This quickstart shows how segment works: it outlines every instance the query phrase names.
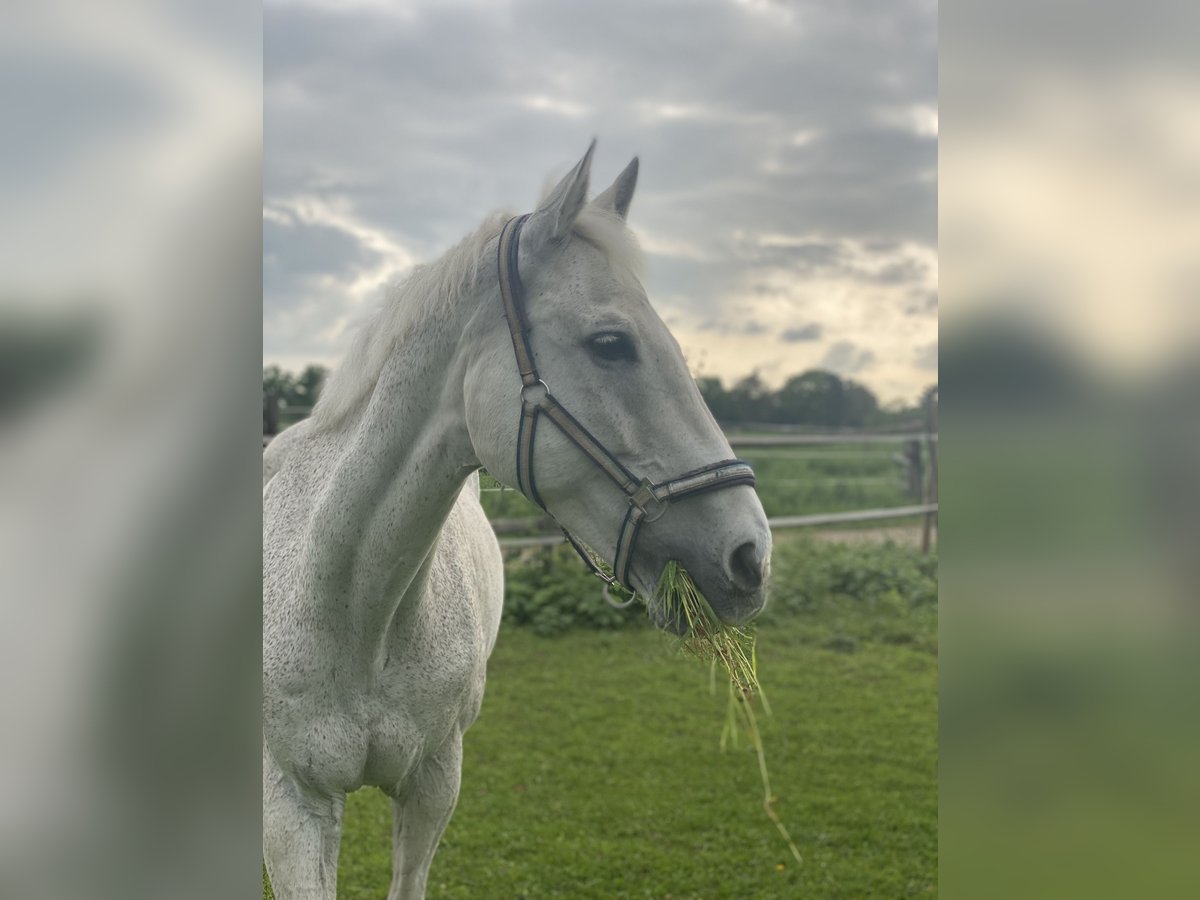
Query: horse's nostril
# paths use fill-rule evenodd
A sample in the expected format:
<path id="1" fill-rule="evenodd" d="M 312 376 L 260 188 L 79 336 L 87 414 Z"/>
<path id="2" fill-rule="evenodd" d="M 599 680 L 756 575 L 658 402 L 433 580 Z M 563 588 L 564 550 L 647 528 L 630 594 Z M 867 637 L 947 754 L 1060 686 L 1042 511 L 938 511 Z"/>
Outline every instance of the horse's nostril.
<path id="1" fill-rule="evenodd" d="M 757 545 L 753 542 L 746 542 L 737 547 L 730 558 L 730 573 L 735 584 L 744 589 L 756 589 L 761 586 L 764 578 L 764 558 Z"/>

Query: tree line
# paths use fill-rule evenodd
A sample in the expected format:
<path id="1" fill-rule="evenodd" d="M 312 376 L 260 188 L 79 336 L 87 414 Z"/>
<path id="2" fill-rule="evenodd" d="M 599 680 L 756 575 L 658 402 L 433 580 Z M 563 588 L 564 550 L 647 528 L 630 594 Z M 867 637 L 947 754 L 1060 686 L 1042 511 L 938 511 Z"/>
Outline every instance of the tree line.
<path id="1" fill-rule="evenodd" d="M 822 427 L 831 429 L 878 427 L 925 420 L 931 404 L 936 404 L 936 385 L 929 386 L 915 404 L 880 404 L 875 394 L 866 386 L 828 371 L 813 369 L 790 377 L 778 390 L 771 390 L 756 373 L 744 377 L 727 389 L 719 378 L 705 377 L 697 379 L 699 389 L 715 418 L 724 425 L 769 424 Z"/>
<path id="2" fill-rule="evenodd" d="M 813 369 L 791 377 L 778 390 L 771 390 L 755 372 L 726 387 L 719 377 L 703 377 L 696 379 L 699 389 L 715 418 L 724 425 L 770 424 L 838 428 L 881 427 L 924 420 L 932 404 L 936 404 L 936 384 L 928 388 L 914 405 L 897 404 L 881 405 L 873 392 L 864 385 L 825 370 Z M 263 368 L 264 405 L 272 401 L 284 410 L 310 408 L 315 402 L 329 371 L 321 365 L 308 365 L 298 376 L 273 365 Z"/>
<path id="3" fill-rule="evenodd" d="M 265 398 L 274 398 L 277 403 L 284 408 L 309 408 L 314 404 L 329 373 L 325 366 L 310 364 L 298 375 L 283 370 L 277 365 L 263 367 L 263 392 Z"/>

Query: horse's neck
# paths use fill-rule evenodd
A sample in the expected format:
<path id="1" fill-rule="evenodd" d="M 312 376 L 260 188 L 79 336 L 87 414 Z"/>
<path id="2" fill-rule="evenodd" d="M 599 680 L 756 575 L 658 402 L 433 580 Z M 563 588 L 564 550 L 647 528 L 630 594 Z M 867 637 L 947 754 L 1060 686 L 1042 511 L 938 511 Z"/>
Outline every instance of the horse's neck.
<path id="1" fill-rule="evenodd" d="M 355 639 L 371 644 L 376 655 L 400 604 L 420 596 L 418 577 L 467 475 L 478 466 L 466 428 L 462 389 L 466 356 L 459 344 L 471 307 L 465 303 L 462 309 L 449 311 L 428 329 L 416 329 L 405 335 L 401 348 L 393 353 L 363 411 L 341 429 L 344 442 L 312 520 L 319 532 L 313 542 L 313 574 L 332 619 L 351 627 Z"/>

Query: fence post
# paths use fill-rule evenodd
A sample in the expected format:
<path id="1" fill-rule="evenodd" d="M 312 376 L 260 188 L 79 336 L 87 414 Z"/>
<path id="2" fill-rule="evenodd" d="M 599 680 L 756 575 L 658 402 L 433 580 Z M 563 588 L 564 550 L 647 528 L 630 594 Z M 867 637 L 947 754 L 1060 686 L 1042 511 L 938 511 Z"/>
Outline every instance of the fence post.
<path id="1" fill-rule="evenodd" d="M 907 476 L 907 492 L 912 502 L 922 502 L 925 496 L 925 490 L 924 475 L 920 441 L 916 439 L 906 442 L 905 449 Z"/>
<path id="2" fill-rule="evenodd" d="M 934 504 L 938 503 L 938 467 L 937 462 L 938 442 L 936 438 L 938 425 L 937 420 L 937 394 L 935 390 L 927 397 L 926 420 L 926 445 L 928 456 L 928 476 L 925 487 L 925 504 Z M 937 521 L 937 512 L 929 512 L 924 517 L 922 533 L 922 554 L 928 554 L 931 546 L 932 531 Z"/>

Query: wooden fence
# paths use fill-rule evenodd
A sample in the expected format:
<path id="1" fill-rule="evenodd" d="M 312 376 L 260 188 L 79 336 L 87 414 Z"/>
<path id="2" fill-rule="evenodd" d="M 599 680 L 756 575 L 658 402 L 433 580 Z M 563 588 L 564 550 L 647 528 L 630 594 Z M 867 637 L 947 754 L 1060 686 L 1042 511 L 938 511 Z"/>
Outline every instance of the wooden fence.
<path id="1" fill-rule="evenodd" d="M 902 450 L 892 458 L 902 466 L 909 496 L 922 502 L 895 507 L 771 517 L 768 521 L 772 530 L 835 525 L 888 520 L 922 518 L 922 552 L 928 552 L 934 539 L 938 511 L 936 405 L 926 419 L 926 430 L 893 433 L 863 432 L 806 433 L 728 434 L 731 446 L 748 448 L 797 447 L 855 444 L 900 444 Z M 565 541 L 561 533 L 549 533 L 555 524 L 547 515 L 516 518 L 498 518 L 491 521 L 502 547 L 513 549 L 556 545 Z M 528 531 L 534 528 L 546 529 L 548 533 L 522 536 L 504 536 L 515 531 Z M 269 442 L 272 432 L 267 431 L 267 415 L 264 411 L 264 446 Z M 305 415 L 309 409 L 291 408 L 287 413 Z M 497 487 L 483 490 L 504 490 Z"/>
<path id="2" fill-rule="evenodd" d="M 774 517 L 767 520 L 772 530 L 873 521 L 936 515 L 937 503 L 871 510 L 858 510 L 819 514 Z M 522 548 L 552 546 L 565 542 L 564 536 L 560 533 L 519 537 L 500 537 L 499 542 L 502 548 Z"/>

